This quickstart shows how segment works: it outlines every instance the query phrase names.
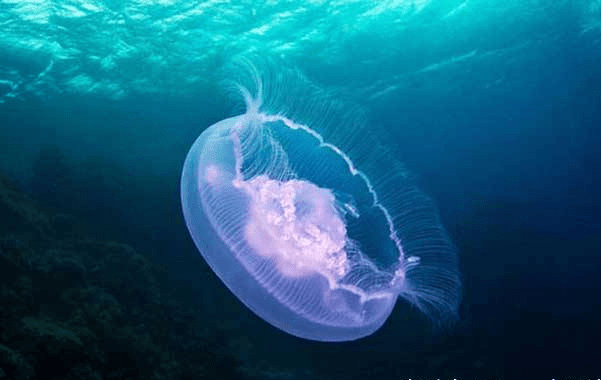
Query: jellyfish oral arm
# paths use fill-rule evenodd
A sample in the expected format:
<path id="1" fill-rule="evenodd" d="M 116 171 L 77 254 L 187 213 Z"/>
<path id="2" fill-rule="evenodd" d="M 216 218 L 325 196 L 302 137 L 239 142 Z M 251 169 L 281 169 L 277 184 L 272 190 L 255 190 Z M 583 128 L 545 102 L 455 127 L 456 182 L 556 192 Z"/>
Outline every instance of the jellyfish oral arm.
<path id="1" fill-rule="evenodd" d="M 246 229 L 246 236 L 249 243 L 259 255 L 274 258 L 281 272 L 287 276 L 298 277 L 317 272 L 322 274 L 333 284 L 344 276 L 348 270 L 348 264 L 344 250 L 347 238 L 345 226 L 334 208 L 334 196 L 329 190 L 320 188 L 308 182 L 297 180 L 281 182 L 262 176 L 238 184 L 249 194 L 251 201 L 250 217 Z"/>

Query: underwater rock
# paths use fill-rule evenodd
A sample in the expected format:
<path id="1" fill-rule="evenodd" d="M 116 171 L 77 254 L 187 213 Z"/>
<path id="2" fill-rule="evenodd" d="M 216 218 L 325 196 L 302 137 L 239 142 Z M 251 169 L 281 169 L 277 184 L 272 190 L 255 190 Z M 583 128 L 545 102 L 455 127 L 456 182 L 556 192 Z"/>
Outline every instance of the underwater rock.
<path id="1" fill-rule="evenodd" d="M 48 273 L 54 273 L 58 272 L 67 273 L 75 273 L 84 275 L 86 271 L 86 267 L 81 261 L 81 257 L 75 252 L 59 249 L 49 249 L 38 255 L 35 262 L 31 266 L 36 270 Z"/>
<path id="2" fill-rule="evenodd" d="M 11 235 L 20 236 L 23 238 L 33 239 L 48 238 L 52 235 L 52 229 L 47 217 L 36 208 L 33 202 L 17 189 L 17 186 L 6 178 L 0 175 L 0 228 L 4 235 Z"/>
<path id="3" fill-rule="evenodd" d="M 134 298 L 148 302 L 159 303 L 159 292 L 157 281 L 154 275 L 152 265 L 145 257 L 135 251 L 130 245 L 113 242 L 106 242 L 94 240 L 71 240 L 63 244 L 62 249 L 66 251 L 76 252 L 83 265 L 89 273 L 87 278 L 91 282 L 109 290 L 123 299 L 129 299 Z"/>
<path id="4" fill-rule="evenodd" d="M 69 372 L 65 378 L 65 380 L 103 380 L 102 376 L 97 372 L 87 366 L 77 366 L 72 368 Z"/>
<path id="5" fill-rule="evenodd" d="M 52 376 L 61 377 L 65 375 L 74 364 L 80 362 L 85 359 L 87 352 L 83 343 L 79 337 L 72 331 L 66 328 L 62 325 L 49 320 L 30 317 L 22 318 L 24 335 L 28 337 L 28 340 L 21 349 L 28 357 L 31 357 L 37 373 L 42 373 L 46 376 Z"/>
<path id="6" fill-rule="evenodd" d="M 43 343 L 47 352 L 52 353 L 57 353 L 75 351 L 80 349 L 83 347 L 83 343 L 75 333 L 59 325 L 53 323 L 49 321 L 30 317 L 27 317 L 22 320 L 24 326 L 24 330 L 29 333 L 28 336 L 38 338 L 38 342 Z"/>
<path id="7" fill-rule="evenodd" d="M 34 378 L 35 373 L 33 367 L 24 359 L 22 355 L 8 347 L 0 344 L 0 368 L 2 368 L 6 376 L 10 376 L 9 379 L 20 380 L 26 380 Z"/>

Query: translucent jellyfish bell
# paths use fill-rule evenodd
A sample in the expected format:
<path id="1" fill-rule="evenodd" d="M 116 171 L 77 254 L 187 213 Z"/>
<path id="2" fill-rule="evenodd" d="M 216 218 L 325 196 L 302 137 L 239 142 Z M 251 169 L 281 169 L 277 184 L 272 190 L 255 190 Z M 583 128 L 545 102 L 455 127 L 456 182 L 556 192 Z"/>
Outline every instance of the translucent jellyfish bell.
<path id="1" fill-rule="evenodd" d="M 385 322 L 400 296 L 435 320 L 451 319 L 456 315 L 460 297 L 460 284 L 455 251 L 442 227 L 432 202 L 409 182 L 399 164 L 367 131 L 349 119 L 336 120 L 327 107 L 323 96 L 318 100 L 306 93 L 301 97 L 287 97 L 294 102 L 303 102 L 306 122 L 302 122 L 303 116 L 292 116 L 291 105 L 283 104 L 288 114 L 275 110 L 277 106 L 263 104 L 263 84 L 256 78 L 256 95 L 241 87 L 247 106 L 245 114 L 220 121 L 204 131 L 190 149 L 185 162 L 181 182 L 181 195 L 184 215 L 193 240 L 208 263 L 225 284 L 243 303 L 271 325 L 298 337 L 322 341 L 342 341 L 358 339 L 373 333 Z"/>

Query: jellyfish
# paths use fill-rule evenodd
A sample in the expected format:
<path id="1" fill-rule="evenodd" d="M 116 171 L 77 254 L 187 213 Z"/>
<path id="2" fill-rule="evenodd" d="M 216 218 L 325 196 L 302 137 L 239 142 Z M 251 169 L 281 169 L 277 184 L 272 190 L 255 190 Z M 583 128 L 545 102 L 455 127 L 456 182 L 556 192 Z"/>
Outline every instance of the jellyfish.
<path id="1" fill-rule="evenodd" d="M 302 117 L 292 111 L 294 105 L 266 103 L 266 87 L 282 92 L 294 90 L 295 86 L 266 86 L 257 69 L 253 75 L 254 86 L 237 86 L 247 105 L 244 113 L 218 122 L 205 129 L 193 144 L 186 157 L 181 178 L 181 199 L 184 217 L 194 243 L 211 268 L 236 297 L 263 320 L 285 332 L 304 339 L 331 342 L 355 340 L 372 334 L 382 326 L 393 310 L 397 300 L 403 300 L 438 324 L 457 319 L 461 290 L 456 251 L 440 221 L 435 204 L 412 183 L 411 178 L 386 147 L 374 137 L 371 131 L 348 117 L 338 118 L 325 103 L 332 100 L 320 95 L 275 96 L 280 101 L 304 104 Z"/>

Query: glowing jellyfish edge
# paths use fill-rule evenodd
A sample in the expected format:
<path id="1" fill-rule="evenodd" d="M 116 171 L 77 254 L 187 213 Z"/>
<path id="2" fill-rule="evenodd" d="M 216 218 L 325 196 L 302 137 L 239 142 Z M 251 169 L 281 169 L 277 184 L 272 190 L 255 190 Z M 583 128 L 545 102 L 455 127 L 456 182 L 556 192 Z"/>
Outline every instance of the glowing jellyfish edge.
<path id="1" fill-rule="evenodd" d="M 442 313 L 455 313 L 459 297 L 459 281 L 453 255 L 446 266 L 438 264 L 426 266 L 426 273 L 419 273 L 420 256 L 406 256 L 391 215 L 379 201 L 378 196 L 367 175 L 357 169 L 350 158 L 338 147 L 325 141 L 321 134 L 306 125 L 296 123 L 285 116 L 268 114 L 260 111 L 262 95 L 260 85 L 257 98 L 253 99 L 247 89 L 241 89 L 248 106 L 245 114 L 218 122 L 203 132 L 190 149 L 184 165 L 181 184 L 182 206 L 187 226 L 196 245 L 213 270 L 233 293 L 248 307 L 270 324 L 294 336 L 321 341 L 341 341 L 357 339 L 373 333 L 387 320 L 399 294 L 429 314 L 431 304 Z M 385 217 L 389 231 L 389 237 L 398 251 L 398 262 L 386 271 L 379 270 L 346 235 L 344 218 L 336 209 L 334 192 L 297 177 L 287 164 L 286 152 L 261 129 L 271 124 L 302 131 L 316 139 L 320 148 L 329 149 L 343 159 L 351 175 L 362 178 L 373 199 L 372 207 L 378 208 Z M 262 146 L 254 140 L 268 138 L 271 164 L 251 176 L 245 176 L 243 167 L 253 144 Z M 429 274 L 440 279 L 417 281 L 417 286 L 408 283 L 406 276 L 412 271 L 418 271 L 418 279 Z M 375 276 L 377 285 L 367 289 L 357 285 L 364 282 L 365 276 Z M 306 213 L 301 218 L 294 201 L 302 198 Z M 359 217 L 358 212 L 348 205 L 352 217 Z M 360 279 L 350 281 L 346 277 Z"/>

